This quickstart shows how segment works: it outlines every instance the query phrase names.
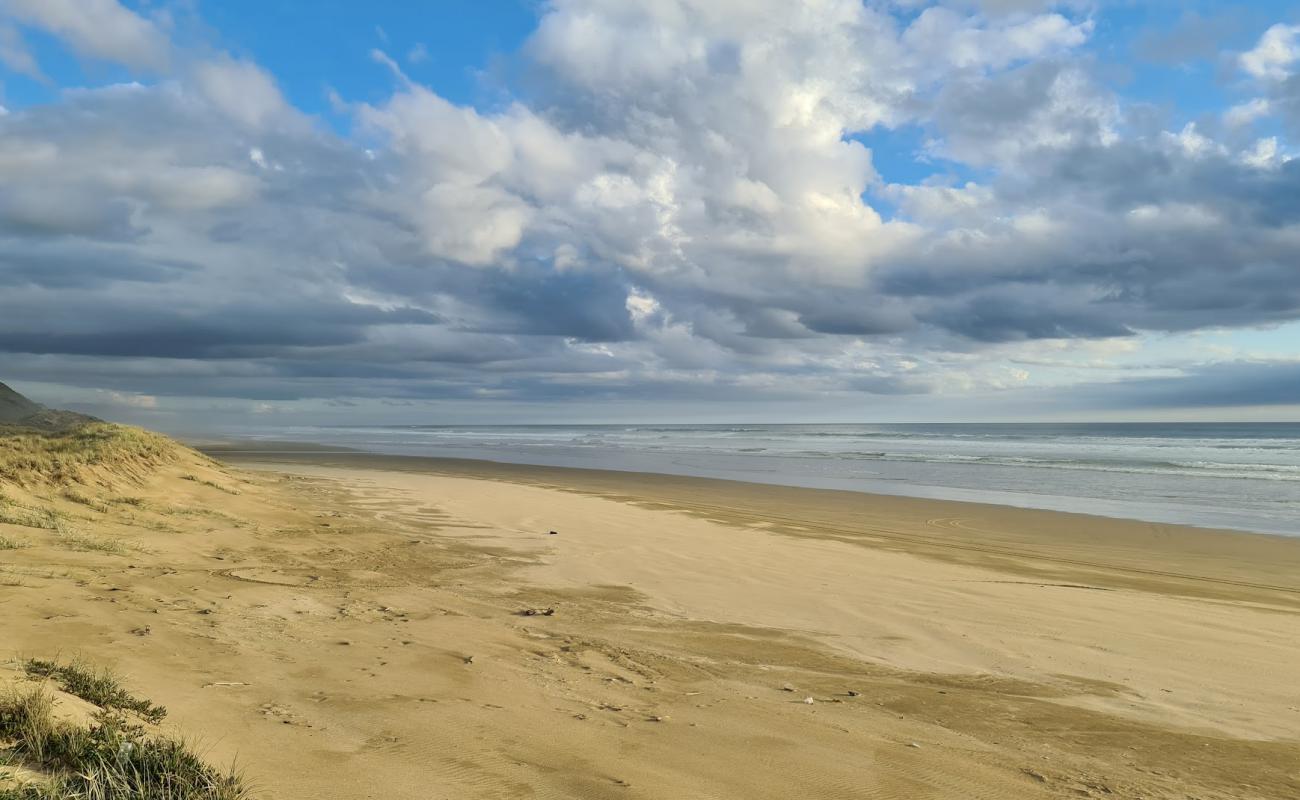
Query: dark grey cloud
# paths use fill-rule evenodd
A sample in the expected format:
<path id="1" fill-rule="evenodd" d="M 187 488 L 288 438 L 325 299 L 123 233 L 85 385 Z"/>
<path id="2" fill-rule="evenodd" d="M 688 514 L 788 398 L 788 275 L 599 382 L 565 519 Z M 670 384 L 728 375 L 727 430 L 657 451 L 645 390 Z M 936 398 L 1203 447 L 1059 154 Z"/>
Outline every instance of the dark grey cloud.
<path id="1" fill-rule="evenodd" d="M 1075 409 L 1190 408 L 1215 408 L 1239 406 L 1288 406 L 1300 403 L 1300 361 L 1259 361 L 1243 360 L 1216 363 L 1195 367 L 1177 376 L 1132 379 L 1122 383 L 1087 384 L 1071 388 L 1068 393 L 1070 407 Z"/>
<path id="2" fill-rule="evenodd" d="M 78 289 L 103 288 L 116 282 L 137 283 L 161 283 L 181 280 L 202 270 L 201 265 L 175 260 L 152 260 L 111 247 L 60 242 L 46 243 L 34 246 L 26 241 L 0 249 L 0 287 L 36 286 L 46 289 Z"/>
<path id="3" fill-rule="evenodd" d="M 1285 79 L 1274 91 L 1273 101 L 1277 104 L 1280 114 L 1287 122 L 1290 132 L 1294 135 L 1300 135 L 1300 71 Z"/>

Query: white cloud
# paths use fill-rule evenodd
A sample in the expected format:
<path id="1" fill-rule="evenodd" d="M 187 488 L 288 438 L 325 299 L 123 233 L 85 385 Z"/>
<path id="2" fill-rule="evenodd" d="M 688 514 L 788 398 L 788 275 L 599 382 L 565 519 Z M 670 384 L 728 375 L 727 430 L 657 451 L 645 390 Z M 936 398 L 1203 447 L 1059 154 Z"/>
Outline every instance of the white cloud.
<path id="1" fill-rule="evenodd" d="M 996 203 L 996 196 L 991 188 L 970 182 L 960 186 L 891 184 L 883 189 L 883 193 L 900 207 L 901 211 L 907 216 L 933 228 L 941 229 L 953 226 L 977 225 L 985 219 Z"/>
<path id="2" fill-rule="evenodd" d="M 929 143 L 928 150 L 935 155 L 977 165 L 999 165 L 1010 169 L 1033 168 L 1033 154 L 1065 150 L 1074 147 L 1105 147 L 1117 141 L 1122 112 L 1116 98 L 1102 88 L 1079 66 L 1037 62 L 999 75 L 956 80 L 942 89 L 936 111 L 940 136 Z"/>
<path id="3" fill-rule="evenodd" d="M 1246 126 L 1272 113 L 1272 104 L 1266 98 L 1254 98 L 1246 102 L 1232 106 L 1223 115 L 1224 123 L 1233 128 Z"/>
<path id="4" fill-rule="evenodd" d="M 1290 69 L 1300 57 L 1300 25 L 1290 25 L 1278 23 L 1272 26 L 1261 36 L 1255 48 L 1240 55 L 1239 62 L 1243 70 L 1258 79 L 1271 80 L 1282 80 L 1290 74 Z"/>
<path id="5" fill-rule="evenodd" d="M 194 81 L 202 95 L 218 109 L 233 119 L 250 127 L 257 128 L 277 121 L 296 117 L 284 99 L 272 76 L 253 62 L 224 57 L 200 62 L 193 66 Z"/>
<path id="6" fill-rule="evenodd" d="M 959 69 L 978 68 L 1002 68 L 1015 61 L 1038 58 L 1080 46 L 1088 39 L 1092 29 L 1092 22 L 1074 23 L 1059 14 L 1045 14 L 1026 18 L 1016 17 L 999 20 L 984 26 L 973 24 L 971 19 L 947 8 L 934 7 L 924 10 L 904 33 L 903 40 L 929 63 L 948 63 Z"/>
<path id="7" fill-rule="evenodd" d="M 1189 122 L 1176 134 L 1168 132 L 1162 134 L 1167 143 L 1182 150 L 1185 155 L 1192 158 L 1200 158 L 1212 154 L 1221 154 L 1225 151 L 1224 147 L 1198 132 L 1195 122 Z"/>
<path id="8" fill-rule="evenodd" d="M 1280 165 L 1288 159 L 1282 154 L 1277 137 L 1267 137 L 1257 140 L 1252 148 L 1239 154 L 1241 159 L 1247 165 L 1261 169 L 1272 168 Z"/>
<path id="9" fill-rule="evenodd" d="M 170 45 L 166 37 L 153 22 L 137 14 L 114 0 L 6 0 L 0 10 L 28 25 L 38 27 L 64 39 L 82 55 L 117 62 L 141 69 L 158 70 L 165 68 L 170 60 Z"/>
<path id="10" fill-rule="evenodd" d="M 159 405 L 158 398 L 150 395 L 110 391 L 105 393 L 113 404 L 131 408 L 146 409 L 157 409 Z"/>
<path id="11" fill-rule="evenodd" d="M 433 255 L 475 265 L 490 265 L 501 253 L 518 245 L 533 211 L 511 193 L 492 187 L 449 184 L 436 184 L 423 193 L 420 210 L 427 244 Z"/>

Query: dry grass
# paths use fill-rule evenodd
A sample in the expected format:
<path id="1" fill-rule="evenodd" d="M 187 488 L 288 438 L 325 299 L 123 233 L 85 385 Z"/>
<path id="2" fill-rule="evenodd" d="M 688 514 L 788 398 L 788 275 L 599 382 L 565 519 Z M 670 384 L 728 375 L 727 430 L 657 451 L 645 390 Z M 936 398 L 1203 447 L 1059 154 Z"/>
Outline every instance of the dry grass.
<path id="1" fill-rule="evenodd" d="M 80 504 L 100 513 L 106 513 L 110 511 L 110 506 L 103 501 L 72 489 L 69 489 L 63 492 L 63 497 L 72 502 Z"/>
<path id="2" fill-rule="evenodd" d="M 69 526 L 64 516 L 52 509 L 34 509 L 19 504 L 0 495 L 0 522 L 51 531 L 55 532 L 59 543 L 67 549 L 85 552 L 97 552 L 118 555 L 122 555 L 134 548 L 125 543 L 84 533 Z M 3 542 L 15 542 L 0 536 L 0 549 L 15 549 L 17 545 L 5 546 Z"/>
<path id="3" fill-rule="evenodd" d="M 61 545 L 67 549 L 79 552 L 94 552 L 112 555 L 125 555 L 130 551 L 138 548 L 119 541 L 96 536 L 68 529 L 58 531 L 58 539 Z"/>
<path id="4" fill-rule="evenodd" d="M 57 512 L 50 509 L 36 509 L 26 506 L 0 494 L 0 523 L 47 530 L 56 530 L 59 524 Z"/>
<path id="5" fill-rule="evenodd" d="M 182 479 L 204 485 L 232 495 L 237 495 L 241 493 L 238 490 L 225 486 L 213 481 L 205 479 L 192 474 L 181 475 Z"/>
<path id="6" fill-rule="evenodd" d="M 15 550 L 27 547 L 29 545 L 24 541 L 15 539 L 5 536 L 0 536 L 0 550 Z"/>
<path id="7" fill-rule="evenodd" d="M 166 437 L 136 428 L 106 423 L 90 423 L 67 431 L 45 432 L 13 427 L 0 427 L 0 479 L 24 486 L 39 484 L 69 485 L 94 479 L 96 468 L 110 467 L 115 475 L 137 477 L 163 464 L 174 462 L 187 452 L 196 458 L 208 460 Z"/>

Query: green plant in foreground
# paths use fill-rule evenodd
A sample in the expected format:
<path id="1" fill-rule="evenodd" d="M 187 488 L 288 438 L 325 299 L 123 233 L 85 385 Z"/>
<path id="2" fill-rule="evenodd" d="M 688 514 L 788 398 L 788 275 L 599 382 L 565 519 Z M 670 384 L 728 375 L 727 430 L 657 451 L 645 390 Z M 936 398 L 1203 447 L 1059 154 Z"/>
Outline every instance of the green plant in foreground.
<path id="1" fill-rule="evenodd" d="M 206 764 L 187 744 L 173 738 L 151 735 L 118 713 L 103 711 L 85 726 L 54 718 L 52 697 L 41 689 L 24 692 L 13 690 L 0 697 L 0 740 L 11 742 L 11 751 L 27 766 L 48 774 L 48 780 L 0 790 L 0 800 L 248 800 L 249 791 L 238 774 L 220 771 Z"/>
<path id="2" fill-rule="evenodd" d="M 113 672 L 105 668 L 97 670 L 78 662 L 63 664 L 53 661 L 31 659 L 24 663 L 25 672 L 32 678 L 46 678 L 56 681 L 65 691 L 105 709 L 131 711 L 150 723 L 159 723 L 166 715 L 166 709 L 145 699 L 136 697 L 126 690 Z"/>

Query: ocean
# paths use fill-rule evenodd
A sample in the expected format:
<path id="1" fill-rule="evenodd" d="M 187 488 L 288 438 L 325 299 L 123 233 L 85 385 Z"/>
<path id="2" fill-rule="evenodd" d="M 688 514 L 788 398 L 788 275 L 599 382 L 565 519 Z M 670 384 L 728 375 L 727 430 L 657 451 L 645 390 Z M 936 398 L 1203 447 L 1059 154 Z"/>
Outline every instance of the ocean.
<path id="1" fill-rule="evenodd" d="M 332 444 L 383 453 L 477 459 L 530 464 L 651 472 L 999 504 L 1300 536 L 1300 423 L 1083 423 L 1079 424 L 877 424 L 603 425 L 299 427 L 237 432 L 241 437 Z"/>

